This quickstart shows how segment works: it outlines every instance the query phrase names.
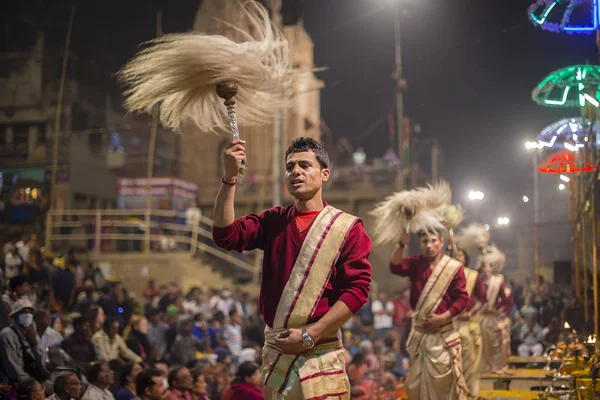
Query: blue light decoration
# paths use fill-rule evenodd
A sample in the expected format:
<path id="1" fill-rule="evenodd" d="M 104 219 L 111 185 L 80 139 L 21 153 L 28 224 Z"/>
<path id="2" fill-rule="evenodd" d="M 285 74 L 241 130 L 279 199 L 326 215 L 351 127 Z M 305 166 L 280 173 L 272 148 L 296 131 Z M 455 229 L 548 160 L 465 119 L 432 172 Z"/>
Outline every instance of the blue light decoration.
<path id="1" fill-rule="evenodd" d="M 591 34 L 595 32 L 599 29 L 600 21 L 600 11 L 598 4 L 599 0 L 538 0 L 529 7 L 528 12 L 529 19 L 534 25 L 546 31 L 557 33 L 562 32 L 573 34 Z M 574 13 L 578 15 L 587 15 L 587 23 L 579 24 L 572 21 Z"/>
<path id="2" fill-rule="evenodd" d="M 122 307 L 119 307 L 118 309 L 118 313 L 123 313 L 123 311 L 124 311 Z"/>
<path id="3" fill-rule="evenodd" d="M 578 152 L 580 148 L 583 148 L 588 140 L 588 135 L 592 126 L 592 133 L 596 135 L 596 124 L 587 120 L 583 120 L 579 117 L 575 118 L 567 118 L 559 120 L 545 127 L 537 136 L 537 145 L 539 150 L 552 149 L 565 149 L 574 152 Z"/>

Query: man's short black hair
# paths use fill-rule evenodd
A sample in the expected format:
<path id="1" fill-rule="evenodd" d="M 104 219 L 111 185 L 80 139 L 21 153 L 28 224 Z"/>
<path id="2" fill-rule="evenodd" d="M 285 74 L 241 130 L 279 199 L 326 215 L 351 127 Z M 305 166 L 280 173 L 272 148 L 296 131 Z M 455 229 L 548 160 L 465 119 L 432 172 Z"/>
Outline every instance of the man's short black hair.
<path id="1" fill-rule="evenodd" d="M 106 331 L 110 330 L 115 322 L 119 323 L 118 322 L 118 320 L 114 317 L 106 317 L 103 325 L 103 329 Z"/>
<path id="2" fill-rule="evenodd" d="M 181 366 L 176 366 L 171 369 L 168 373 L 167 379 L 169 387 L 173 387 L 175 386 L 175 382 L 180 371 L 186 368 L 185 366 L 179 365 Z"/>
<path id="3" fill-rule="evenodd" d="M 465 250 L 461 248 L 458 248 L 455 250 L 463 252 L 465 260 L 464 267 L 468 267 L 468 266 L 470 262 L 470 258 L 466 250 Z"/>
<path id="4" fill-rule="evenodd" d="M 17 288 L 27 283 L 27 278 L 23 275 L 19 275 L 10 279 L 10 283 L 9 283 L 11 291 L 11 292 L 15 292 Z"/>
<path id="5" fill-rule="evenodd" d="M 98 381 L 100 372 L 103 366 L 109 364 L 105 361 L 96 361 L 90 365 L 87 371 L 87 375 L 88 381 L 92 383 L 92 384 L 96 384 Z"/>
<path id="6" fill-rule="evenodd" d="M 53 390 L 55 394 L 62 396 L 67 394 L 65 388 L 71 376 L 76 375 L 72 372 L 63 372 L 58 375 L 55 379 L 53 386 Z"/>
<path id="7" fill-rule="evenodd" d="M 161 371 L 155 368 L 147 368 L 142 371 L 137 375 L 135 380 L 136 392 L 136 396 L 144 396 L 147 388 L 151 388 L 155 385 L 154 378 L 158 377 L 162 379 Z"/>
<path id="8" fill-rule="evenodd" d="M 311 138 L 305 137 L 300 137 L 293 140 L 291 145 L 286 151 L 285 155 L 286 161 L 290 154 L 305 152 L 311 151 L 315 153 L 316 157 L 320 164 L 321 168 L 329 168 L 330 163 L 328 154 L 326 150 L 321 145 L 319 142 Z"/>

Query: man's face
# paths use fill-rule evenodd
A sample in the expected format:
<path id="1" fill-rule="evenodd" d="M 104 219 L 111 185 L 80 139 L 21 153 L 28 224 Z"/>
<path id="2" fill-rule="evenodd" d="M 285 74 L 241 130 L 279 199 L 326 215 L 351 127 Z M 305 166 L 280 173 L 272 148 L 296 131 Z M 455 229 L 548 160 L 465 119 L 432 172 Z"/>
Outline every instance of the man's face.
<path id="1" fill-rule="evenodd" d="M 99 381 L 100 383 L 108 386 L 114 383 L 114 375 L 113 371 L 109 368 L 108 364 L 104 363 L 103 363 L 100 370 L 99 377 Z"/>
<path id="2" fill-rule="evenodd" d="M 443 244 L 443 240 L 436 235 L 431 233 L 428 233 L 420 236 L 420 243 L 421 253 L 428 259 L 432 260 L 436 258 L 440 254 Z"/>
<path id="3" fill-rule="evenodd" d="M 16 297 L 18 298 L 29 295 L 31 292 L 31 288 L 30 284 L 26 282 L 20 286 L 16 287 L 15 290 Z"/>
<path id="4" fill-rule="evenodd" d="M 145 392 L 147 400 L 161 400 L 166 390 L 163 384 L 162 377 L 153 377 L 152 379 L 154 384 L 150 388 L 146 388 Z"/>
<path id="5" fill-rule="evenodd" d="M 91 337 L 92 333 L 91 329 L 90 324 L 88 321 L 84 321 L 86 322 L 83 322 L 78 330 L 84 337 L 89 338 Z"/>
<path id="6" fill-rule="evenodd" d="M 116 320 L 112 325 L 111 324 L 109 330 L 107 333 L 110 338 L 112 338 L 116 335 L 118 334 L 120 325 L 119 324 Z"/>
<path id="7" fill-rule="evenodd" d="M 286 185 L 289 193 L 296 198 L 300 200 L 310 200 L 322 187 L 323 183 L 327 181 L 330 173 L 329 169 L 321 167 L 315 153 L 311 151 L 295 153 L 289 155 L 286 162 Z"/>
<path id="8" fill-rule="evenodd" d="M 483 278 L 487 280 L 488 279 L 491 277 L 492 273 L 492 268 L 490 264 L 486 262 L 483 262 L 482 264 L 481 271 L 483 275 Z"/>
<path id="9" fill-rule="evenodd" d="M 82 390 L 82 384 L 77 375 L 73 374 L 71 374 L 68 379 L 67 383 L 65 386 L 65 390 L 70 397 L 73 398 L 78 398 Z"/>
<path id="10" fill-rule="evenodd" d="M 461 250 L 456 250 L 454 254 L 454 258 L 462 264 L 464 265 L 466 261 L 465 255 L 463 251 Z"/>
<path id="11" fill-rule="evenodd" d="M 190 390 L 193 388 L 193 379 L 190 371 L 186 368 L 182 368 L 178 373 L 176 382 L 174 382 L 177 389 Z"/>

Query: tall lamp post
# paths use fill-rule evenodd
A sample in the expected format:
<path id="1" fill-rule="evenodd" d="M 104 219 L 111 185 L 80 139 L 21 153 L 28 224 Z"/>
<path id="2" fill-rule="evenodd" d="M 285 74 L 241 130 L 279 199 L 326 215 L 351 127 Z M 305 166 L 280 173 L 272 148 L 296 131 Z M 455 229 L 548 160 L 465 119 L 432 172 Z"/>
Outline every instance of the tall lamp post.
<path id="1" fill-rule="evenodd" d="M 532 161 L 533 165 L 532 164 L 534 198 L 533 199 L 534 217 L 533 232 L 534 260 L 536 279 L 536 284 L 539 285 L 541 273 L 539 249 L 539 176 L 537 169 L 539 162 L 539 147 L 537 142 L 525 142 L 525 148 L 533 153 Z"/>

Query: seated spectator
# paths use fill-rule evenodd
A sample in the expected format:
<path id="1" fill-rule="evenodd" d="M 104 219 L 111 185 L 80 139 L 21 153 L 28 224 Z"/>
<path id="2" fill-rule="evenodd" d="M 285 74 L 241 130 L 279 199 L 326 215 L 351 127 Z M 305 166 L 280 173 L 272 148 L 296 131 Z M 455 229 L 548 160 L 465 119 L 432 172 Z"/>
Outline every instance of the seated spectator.
<path id="1" fill-rule="evenodd" d="M 136 395 L 136 400 L 162 400 L 166 389 L 163 383 L 163 378 L 161 373 L 162 372 L 156 369 L 149 368 L 140 372 L 135 379 Z"/>
<path id="2" fill-rule="evenodd" d="M 121 369 L 120 378 L 120 386 L 119 390 L 115 394 L 115 400 L 130 400 L 134 398 L 136 393 L 136 378 L 138 374 L 142 371 L 142 367 L 138 364 L 127 364 Z"/>
<path id="3" fill-rule="evenodd" d="M 34 317 L 34 321 L 36 326 L 40 344 L 44 350 L 45 349 L 55 346 L 60 345 L 63 340 L 62 335 L 50 326 L 51 320 L 50 314 L 48 310 L 38 310 Z"/>
<path id="4" fill-rule="evenodd" d="M 105 321 L 106 317 L 104 311 L 101 307 L 97 306 L 91 306 L 84 315 L 89 322 L 90 320 L 90 326 L 92 335 L 97 332 L 101 330 Z"/>
<path id="5" fill-rule="evenodd" d="M 84 312 L 88 310 L 92 305 L 97 305 L 100 300 L 100 295 L 95 289 L 95 285 L 91 279 L 87 279 L 84 283 L 84 289 L 77 297 L 75 308 L 76 311 L 80 312 Z"/>
<path id="6" fill-rule="evenodd" d="M 124 333 L 123 339 L 124 339 L 127 346 L 129 348 L 136 354 L 141 357 L 144 362 L 150 362 L 152 359 L 152 350 L 148 336 L 148 321 L 145 316 L 133 315 L 129 324 Z"/>
<path id="7" fill-rule="evenodd" d="M 518 347 L 518 352 L 520 356 L 540 356 L 543 351 L 543 347 L 541 343 L 542 335 L 542 329 L 539 324 L 536 323 L 535 318 L 529 317 L 521 329 L 520 338 L 522 342 Z"/>
<path id="8" fill-rule="evenodd" d="M 69 336 L 64 339 L 61 345 L 63 349 L 71 358 L 79 363 L 86 365 L 96 361 L 95 349 L 90 339 L 91 335 L 90 322 L 83 317 L 79 316 L 73 320 L 73 326 L 74 332 Z"/>
<path id="9" fill-rule="evenodd" d="M 44 400 L 45 396 L 45 391 L 41 384 L 32 378 L 28 378 L 19 384 L 16 389 L 16 400 Z"/>
<path id="10" fill-rule="evenodd" d="M 216 332 L 212 327 L 206 320 L 204 314 L 200 313 L 194 314 L 194 325 L 192 329 L 192 334 L 202 341 L 205 342 L 207 335 L 210 341 L 210 346 L 212 347 L 216 345 Z"/>
<path id="11" fill-rule="evenodd" d="M 208 345 L 208 343 L 204 343 L 192 334 L 193 322 L 190 318 L 185 318 L 178 322 L 178 334 L 171 350 L 171 359 L 173 363 L 186 366 L 192 361 L 196 360 L 196 352 L 203 352 Z"/>
<path id="12" fill-rule="evenodd" d="M 93 363 L 88 370 L 87 377 L 90 384 L 81 399 L 82 400 L 115 400 L 113 394 L 107 389 L 114 383 L 114 374 L 106 361 L 98 361 L 100 362 Z"/>
<path id="13" fill-rule="evenodd" d="M 525 320 L 526 320 L 532 317 L 537 317 L 538 311 L 536 307 L 534 305 L 534 294 L 535 293 L 531 292 L 526 296 L 524 305 L 521 307 L 520 312 L 521 317 Z"/>
<path id="14" fill-rule="evenodd" d="M 14 304 L 17 300 L 27 296 L 31 293 L 31 287 L 24 275 L 20 275 L 11 279 L 9 285 L 10 291 L 7 291 L 2 295 L 0 303 L 0 331 L 10 325 L 10 314 L 12 311 Z"/>
<path id="15" fill-rule="evenodd" d="M 228 348 L 233 355 L 237 359 L 242 349 L 242 329 L 241 325 L 242 321 L 241 315 L 239 313 L 236 309 L 232 309 L 229 313 L 229 322 L 225 326 L 223 333 L 223 338 Z"/>
<path id="16" fill-rule="evenodd" d="M 256 363 L 250 362 L 245 362 L 239 365 L 235 378 L 231 385 L 231 399 L 259 400 L 263 400 L 265 399 L 260 376 L 260 368 Z"/>
<path id="17" fill-rule="evenodd" d="M 154 309 L 149 312 L 147 317 L 149 321 L 147 336 L 151 348 L 153 360 L 162 360 L 166 349 L 166 331 L 168 327 L 162 319 L 162 314 L 158 310 Z"/>
<path id="18" fill-rule="evenodd" d="M 558 343 L 560 336 L 559 321 L 559 317 L 553 317 L 547 326 L 542 331 L 542 338 L 541 342 L 544 347 L 548 347 Z"/>
<path id="19" fill-rule="evenodd" d="M 188 368 L 181 366 L 170 369 L 168 376 L 168 382 L 169 388 L 166 392 L 163 398 L 165 400 L 192 400 L 191 391 L 193 388 L 193 378 Z"/>
<path id="20" fill-rule="evenodd" d="M 105 319 L 104 328 L 93 335 L 91 340 L 94 346 L 95 352 L 98 359 L 99 360 L 110 362 L 113 361 L 118 361 L 123 359 L 132 363 L 138 363 L 142 362 L 142 358 L 129 349 L 119 334 L 119 322 L 114 318 L 110 317 Z"/>
<path id="21" fill-rule="evenodd" d="M 192 373 L 193 383 L 192 394 L 193 400 L 210 400 L 209 395 L 208 385 L 204 376 L 200 370 L 196 370 Z"/>
<path id="22" fill-rule="evenodd" d="M 388 350 L 385 357 L 391 365 L 389 369 L 394 375 L 397 379 L 405 376 L 408 372 L 409 364 L 408 366 L 408 361 L 403 355 L 401 349 L 401 343 L 400 339 L 387 338 L 386 341 L 386 346 Z"/>
<path id="23" fill-rule="evenodd" d="M 15 386 L 20 383 L 30 378 L 34 378 L 39 382 L 44 382 L 51 377 L 44 364 L 44 351 L 39 344 L 38 337 L 33 320 L 33 314 L 35 310 L 31 301 L 26 298 L 21 298 L 14 303 L 13 310 L 10 315 L 14 321 L 10 326 L 3 329 L 0 333 L 0 370 L 6 377 L 9 383 Z"/>
<path id="24" fill-rule="evenodd" d="M 54 394 L 46 400 L 70 400 L 79 399 L 82 391 L 82 384 L 78 376 L 73 373 L 68 372 L 59 374 L 55 379 L 53 387 Z"/>

